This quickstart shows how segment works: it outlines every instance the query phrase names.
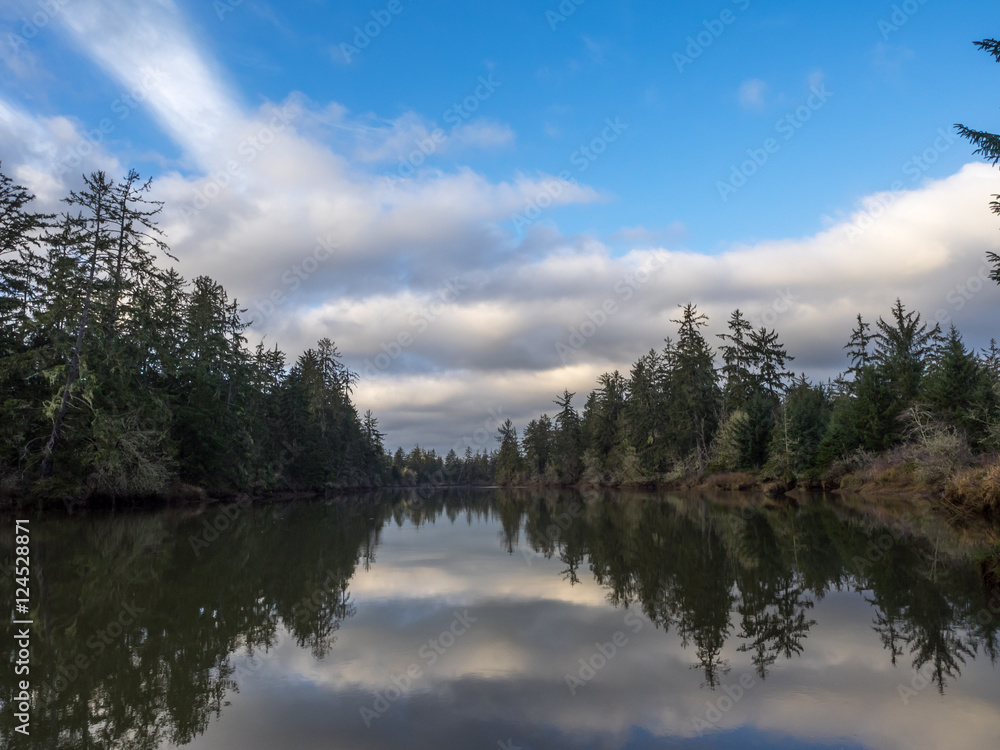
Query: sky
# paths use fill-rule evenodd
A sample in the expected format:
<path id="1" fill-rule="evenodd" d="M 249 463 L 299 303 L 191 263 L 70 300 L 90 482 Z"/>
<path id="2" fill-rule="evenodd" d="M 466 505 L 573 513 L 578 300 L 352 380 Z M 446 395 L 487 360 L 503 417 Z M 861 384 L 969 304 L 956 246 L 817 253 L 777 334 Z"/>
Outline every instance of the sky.
<path id="1" fill-rule="evenodd" d="M 1000 66 L 971 42 L 997 35 L 995 4 L 933 0 L 820 4 L 749 0 L 680 3 L 580 0 L 486 3 L 410 0 L 265 2 L 256 0 L 7 0 L 0 7 L 0 164 L 52 209 L 92 169 L 123 176 L 131 167 L 154 179 L 155 196 L 166 202 L 161 223 L 183 276 L 214 276 L 247 310 L 250 342 L 277 343 L 292 359 L 325 335 L 336 342 L 348 366 L 361 375 L 354 402 L 378 415 L 389 446 L 493 448 L 496 422 L 509 417 L 521 429 L 567 387 L 581 404 L 602 371 L 622 370 L 676 331 L 677 305 L 692 302 L 709 316 L 711 337 L 738 306 L 755 324 L 777 329 L 801 373 L 822 380 L 845 369 L 842 347 L 859 312 L 872 322 L 898 298 L 929 320 L 958 326 L 970 346 L 985 346 L 994 334 L 999 290 L 986 280 L 985 251 L 1000 251 L 1000 221 L 987 208 L 1000 176 L 953 133 L 956 122 L 995 133 L 1000 126 Z"/>

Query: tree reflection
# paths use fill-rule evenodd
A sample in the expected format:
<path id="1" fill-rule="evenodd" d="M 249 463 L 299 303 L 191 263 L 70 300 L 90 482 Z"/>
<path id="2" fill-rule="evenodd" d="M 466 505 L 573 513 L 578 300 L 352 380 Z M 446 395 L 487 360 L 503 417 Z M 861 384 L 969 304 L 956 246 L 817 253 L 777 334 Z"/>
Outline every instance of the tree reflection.
<path id="1" fill-rule="evenodd" d="M 907 658 L 943 691 L 980 652 L 995 662 L 998 652 L 997 619 L 972 564 L 943 554 L 929 540 L 838 514 L 828 503 L 760 511 L 725 500 L 667 495 L 536 490 L 453 490 L 239 509 L 216 534 L 221 508 L 50 521 L 33 526 L 32 734 L 16 736 L 10 702 L 16 692 L 12 668 L 0 675 L 0 745 L 28 748 L 158 748 L 165 742 L 183 744 L 202 734 L 250 669 L 286 636 L 320 660 L 330 655 L 342 623 L 357 612 L 349 585 L 357 569 L 372 566 L 382 526 L 489 521 L 498 525 L 501 548 L 518 557 L 525 550 L 561 561 L 559 574 L 571 587 L 588 575 L 604 588 L 612 606 L 638 608 L 663 632 L 673 628 L 707 687 L 715 688 L 730 667 L 727 654 L 746 653 L 762 679 L 780 662 L 803 654 L 814 607 L 829 591 L 858 590 L 874 609 L 873 628 L 893 665 Z M 0 563 L 13 560 L 12 538 L 0 538 Z M 14 643 L 10 620 L 0 623 L 2 643 Z"/>

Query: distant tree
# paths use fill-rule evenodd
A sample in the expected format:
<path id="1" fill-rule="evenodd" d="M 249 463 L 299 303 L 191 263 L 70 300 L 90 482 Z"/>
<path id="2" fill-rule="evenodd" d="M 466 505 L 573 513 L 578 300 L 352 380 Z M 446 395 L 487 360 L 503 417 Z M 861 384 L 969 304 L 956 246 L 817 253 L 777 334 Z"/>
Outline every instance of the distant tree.
<path id="1" fill-rule="evenodd" d="M 494 477 L 497 484 L 504 485 L 515 484 L 520 481 L 522 470 L 522 461 L 518 442 L 517 431 L 510 419 L 506 419 L 504 423 L 498 428 L 497 440 L 500 444 L 496 462 Z"/>
<path id="2" fill-rule="evenodd" d="M 723 382 L 724 413 L 728 414 L 744 407 L 750 394 L 752 377 L 750 368 L 753 357 L 751 350 L 750 334 L 754 331 L 751 323 L 745 318 L 740 310 L 736 309 L 731 315 L 727 324 L 729 333 L 715 334 L 726 343 L 719 348 L 724 363 L 721 371 Z"/>
<path id="3" fill-rule="evenodd" d="M 669 396 L 667 404 L 670 436 L 680 459 L 692 455 L 702 472 L 707 462 L 708 448 L 718 423 L 721 399 L 712 350 L 699 330 L 708 323 L 707 315 L 699 314 L 695 305 L 689 304 L 682 307 L 681 317 L 671 321 L 678 324 L 678 342 L 665 354 Z"/>
<path id="4" fill-rule="evenodd" d="M 524 457 L 527 470 L 532 476 L 540 479 L 545 477 L 549 464 L 553 441 L 553 429 L 551 419 L 544 413 L 539 419 L 530 421 L 524 431 L 522 443 L 524 451 Z"/>
<path id="5" fill-rule="evenodd" d="M 922 322 L 920 314 L 915 311 L 907 312 L 901 301 L 897 299 L 891 311 L 891 320 L 887 321 L 880 317 L 876 324 L 876 331 L 874 335 L 875 349 L 872 360 L 875 365 L 886 377 L 898 401 L 898 408 L 901 412 L 917 395 L 925 369 L 940 340 L 940 328 L 936 323 L 933 328 Z"/>
<path id="6" fill-rule="evenodd" d="M 864 321 L 860 312 L 857 316 L 857 327 L 852 330 L 850 341 L 842 348 L 847 349 L 850 362 L 847 373 L 856 377 L 860 371 L 871 363 L 872 356 L 870 350 L 871 341 L 874 337 L 870 332 L 871 326 Z"/>
<path id="7" fill-rule="evenodd" d="M 975 446 L 980 445 L 987 435 L 991 424 L 995 424 L 998 416 L 998 396 L 992 385 L 988 368 L 973 353 L 965 348 L 962 338 L 953 324 L 943 343 L 941 354 L 932 365 L 922 384 L 920 400 L 929 407 L 936 417 L 963 430 Z"/>
<path id="8" fill-rule="evenodd" d="M 581 437 L 581 422 L 579 414 L 572 405 L 572 399 L 575 394 L 564 389 L 563 395 L 554 401 L 559 408 L 554 421 L 553 454 L 553 463 L 560 482 L 565 483 L 574 483 L 579 477 L 580 471 Z"/>
<path id="9" fill-rule="evenodd" d="M 646 354 L 639 358 L 633 366 L 628 380 L 623 429 L 626 433 L 642 467 L 643 472 L 650 476 L 665 469 L 664 463 L 666 456 L 664 445 L 666 430 L 666 407 L 665 374 L 663 355 L 652 349 Z"/>

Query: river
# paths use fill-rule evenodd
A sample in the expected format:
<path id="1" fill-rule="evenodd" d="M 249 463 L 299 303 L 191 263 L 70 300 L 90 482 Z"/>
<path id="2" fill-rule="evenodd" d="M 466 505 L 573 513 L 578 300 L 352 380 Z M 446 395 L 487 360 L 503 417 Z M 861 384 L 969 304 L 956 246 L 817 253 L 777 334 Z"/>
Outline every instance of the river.
<path id="1" fill-rule="evenodd" d="M 917 508 L 890 512 L 880 505 L 821 498 L 786 504 L 737 494 L 445 489 L 275 504 L 82 514 L 31 519 L 31 712 L 29 736 L 14 732 L 14 626 L 5 622 L 3 641 L 11 656 L 0 680 L 4 698 L 0 740 L 9 748 L 372 749 L 741 748 L 987 748 L 1000 736 L 1000 681 L 997 669 L 1000 592 L 984 584 L 974 560 L 978 539 Z M 14 558 L 13 521 L 4 521 L 0 552 L 6 572 Z M 3 577 L 3 593 L 13 599 L 12 577 Z"/>

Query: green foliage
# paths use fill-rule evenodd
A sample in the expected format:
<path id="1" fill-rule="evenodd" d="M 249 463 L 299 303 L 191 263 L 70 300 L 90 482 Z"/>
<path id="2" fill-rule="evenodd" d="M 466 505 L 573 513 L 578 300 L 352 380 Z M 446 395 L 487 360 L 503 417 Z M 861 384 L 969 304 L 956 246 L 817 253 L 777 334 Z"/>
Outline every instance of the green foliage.
<path id="1" fill-rule="evenodd" d="M 31 196 L 0 173 L 0 323 L 0 480 L 3 486 L 45 497 L 130 497 L 154 495 L 175 481 L 226 490 L 309 489 L 380 483 L 391 473 L 376 419 L 369 413 L 362 421 L 349 398 L 356 377 L 343 366 L 335 345 L 325 338 L 286 371 L 284 355 L 278 350 L 246 347 L 244 311 L 215 280 L 198 276 L 190 286 L 174 269 L 163 271 L 155 260 L 170 256 L 154 221 L 162 206 L 146 197 L 151 185 L 131 171 L 118 183 L 99 171 L 85 178 L 85 187 L 65 200 L 76 211 L 57 220 L 29 212 Z"/>
<path id="2" fill-rule="evenodd" d="M 674 458 L 693 454 L 700 468 L 704 469 L 708 454 L 708 448 L 717 426 L 722 396 L 713 359 L 713 352 L 700 331 L 708 322 L 707 316 L 698 313 L 695 305 L 683 305 L 681 318 L 672 320 L 679 325 L 677 344 L 664 352 L 667 372 L 666 382 L 667 435 L 675 450 Z"/>
<path id="3" fill-rule="evenodd" d="M 550 463 L 554 438 L 552 420 L 544 413 L 538 420 L 531 420 L 524 431 L 522 443 L 524 451 L 524 458 L 525 468 L 530 478 L 540 479 L 546 476 Z"/>
<path id="4" fill-rule="evenodd" d="M 911 449 L 913 456 L 936 455 L 951 441 L 967 438 L 975 451 L 1000 448 L 1000 348 L 994 342 L 980 359 L 965 349 L 956 330 L 945 336 L 896 299 L 888 320 L 880 317 L 873 328 L 859 315 L 846 347 L 848 360 L 845 373 L 824 385 L 810 384 L 803 375 L 796 381 L 786 367 L 792 359 L 774 330 L 753 329 L 738 309 L 730 316 L 719 351 L 722 366 L 716 371 L 713 353 L 700 332 L 708 320 L 692 305 L 683 306 L 676 341 L 668 338 L 662 352 L 652 350 L 637 359 L 626 381 L 617 371 L 601 376 L 579 419 L 569 404 L 573 394 L 564 392 L 554 426 L 551 460 L 559 470 L 531 472 L 540 480 L 561 483 L 616 484 L 687 479 L 696 474 L 752 471 L 792 479 L 820 480 L 833 464 L 847 466 L 852 457 L 880 455 L 912 440 L 902 416 L 916 406 L 931 412 L 942 436 L 931 447 Z M 526 451 L 537 457 L 536 440 L 537 421 L 526 430 Z"/>
<path id="5" fill-rule="evenodd" d="M 760 470 L 768 459 L 770 439 L 775 425 L 775 405 L 773 400 L 763 392 L 754 392 L 745 404 L 745 418 L 736 424 L 735 440 L 739 456 L 738 468 L 749 470 Z"/>
<path id="6" fill-rule="evenodd" d="M 560 409 L 555 417 L 554 426 L 553 447 L 551 465 L 560 483 L 571 484 L 579 478 L 581 470 L 580 458 L 582 434 L 580 416 L 572 405 L 572 399 L 575 394 L 564 389 L 563 395 L 554 402 Z"/>
<path id="7" fill-rule="evenodd" d="M 772 433 L 770 451 L 770 461 L 775 473 L 788 477 L 816 477 L 816 467 L 822 440 L 827 430 L 831 406 L 824 387 L 810 385 L 803 376 L 788 391 L 782 404 Z"/>
<path id="8" fill-rule="evenodd" d="M 974 447 L 981 447 L 988 438 L 991 425 L 996 423 L 1000 408 L 997 392 L 994 388 L 989 369 L 972 352 L 967 350 L 956 328 L 952 325 L 938 356 L 932 364 L 921 387 L 920 401 L 927 406 L 938 420 L 961 429 Z"/>

